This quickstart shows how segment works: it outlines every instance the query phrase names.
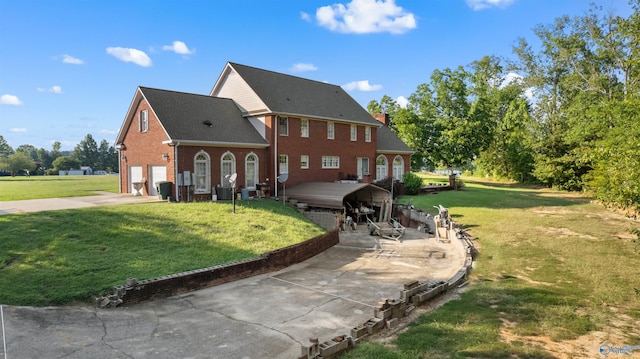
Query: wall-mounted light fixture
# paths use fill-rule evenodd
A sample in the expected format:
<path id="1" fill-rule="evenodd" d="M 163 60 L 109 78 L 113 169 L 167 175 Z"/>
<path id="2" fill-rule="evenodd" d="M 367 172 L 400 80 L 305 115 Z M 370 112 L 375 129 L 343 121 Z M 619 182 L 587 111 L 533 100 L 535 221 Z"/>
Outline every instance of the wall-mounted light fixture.
<path id="1" fill-rule="evenodd" d="M 120 159 L 122 159 L 120 160 L 126 162 L 127 160 L 127 159 L 125 155 L 122 155 Z"/>
<path id="2" fill-rule="evenodd" d="M 162 159 L 165 161 L 168 161 L 169 159 L 169 155 L 167 153 L 163 153 L 162 155 Z"/>

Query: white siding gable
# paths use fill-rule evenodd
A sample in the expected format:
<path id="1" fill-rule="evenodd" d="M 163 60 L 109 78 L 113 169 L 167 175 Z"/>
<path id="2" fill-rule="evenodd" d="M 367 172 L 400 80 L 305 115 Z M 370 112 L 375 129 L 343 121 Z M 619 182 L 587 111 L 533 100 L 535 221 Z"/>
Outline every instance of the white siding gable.
<path id="1" fill-rule="evenodd" d="M 268 108 L 244 80 L 228 65 L 223 74 L 214 87 L 211 96 L 233 99 L 240 108 L 244 115 L 255 113 L 264 113 L 269 112 Z"/>
<path id="2" fill-rule="evenodd" d="M 258 117 L 249 117 L 248 119 L 249 121 L 262 137 L 266 139 L 266 129 L 265 118 L 264 116 L 260 116 Z"/>

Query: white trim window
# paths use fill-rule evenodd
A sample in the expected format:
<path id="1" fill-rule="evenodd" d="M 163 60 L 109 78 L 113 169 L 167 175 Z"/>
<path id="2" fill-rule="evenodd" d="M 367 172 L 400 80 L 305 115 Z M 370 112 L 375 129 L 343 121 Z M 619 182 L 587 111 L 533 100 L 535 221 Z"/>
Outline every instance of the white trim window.
<path id="1" fill-rule="evenodd" d="M 282 136 L 288 136 L 289 132 L 288 119 L 287 117 L 280 117 L 279 120 L 279 135 Z"/>
<path id="2" fill-rule="evenodd" d="M 363 179 L 364 176 L 368 176 L 369 174 L 369 158 L 365 157 L 361 158 L 357 158 L 357 175 L 358 179 Z"/>
<path id="3" fill-rule="evenodd" d="M 249 190 L 255 190 L 258 182 L 259 166 L 259 162 L 258 157 L 255 153 L 251 152 L 245 158 L 245 187 Z"/>
<path id="4" fill-rule="evenodd" d="M 365 142 L 371 142 L 371 127 L 367 126 L 365 128 Z"/>
<path id="5" fill-rule="evenodd" d="M 403 181 L 404 167 L 404 159 L 399 155 L 398 155 L 394 158 L 393 163 L 393 168 L 392 166 L 393 173 L 393 177 L 394 179 L 399 181 Z"/>
<path id="6" fill-rule="evenodd" d="M 142 132 L 147 132 L 149 128 L 148 115 L 148 110 L 144 109 L 146 110 L 141 110 L 139 114 L 139 131 Z"/>
<path id="7" fill-rule="evenodd" d="M 301 137 L 309 138 L 309 120 L 307 119 L 301 119 L 300 125 L 301 131 Z"/>
<path id="8" fill-rule="evenodd" d="M 211 189 L 211 177 L 210 156 L 205 151 L 201 150 L 194 157 L 194 193 L 210 193 Z"/>
<path id="9" fill-rule="evenodd" d="M 334 139 L 335 137 L 335 123 L 332 121 L 328 121 L 327 124 L 327 139 Z"/>
<path id="10" fill-rule="evenodd" d="M 309 156 L 307 155 L 301 155 L 300 160 L 300 168 L 303 169 L 309 169 Z"/>
<path id="11" fill-rule="evenodd" d="M 227 151 L 221 157 L 221 181 L 222 187 L 232 187 L 231 183 L 228 176 L 230 176 L 236 172 L 236 161 L 235 157 L 231 152 Z"/>
<path id="12" fill-rule="evenodd" d="M 279 157 L 279 173 L 282 174 L 288 173 L 288 155 L 280 154 Z"/>
<path id="13" fill-rule="evenodd" d="M 379 181 L 384 179 L 388 177 L 388 172 L 387 161 L 386 156 L 383 155 L 379 155 L 376 159 L 376 180 Z"/>
<path id="14" fill-rule="evenodd" d="M 350 127 L 350 140 L 353 141 L 357 141 L 357 125 L 352 124 Z"/>
<path id="15" fill-rule="evenodd" d="M 325 169 L 336 169 L 340 168 L 340 157 L 338 156 L 322 156 L 322 168 Z"/>

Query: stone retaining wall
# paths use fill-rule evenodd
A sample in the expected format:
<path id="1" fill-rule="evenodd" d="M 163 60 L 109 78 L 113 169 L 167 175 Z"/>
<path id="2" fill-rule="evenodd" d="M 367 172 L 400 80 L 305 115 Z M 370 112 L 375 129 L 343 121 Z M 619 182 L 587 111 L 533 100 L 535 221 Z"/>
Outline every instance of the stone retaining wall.
<path id="1" fill-rule="evenodd" d="M 257 258 L 234 263 L 183 272 L 152 279 L 139 281 L 134 278 L 127 278 L 125 285 L 114 287 L 113 293 L 96 300 L 96 304 L 103 308 L 112 308 L 124 304 L 133 304 L 148 300 L 167 297 L 187 292 L 201 289 L 237 280 L 282 269 L 310 258 L 339 243 L 339 235 L 337 229 L 300 243 L 266 253 Z"/>

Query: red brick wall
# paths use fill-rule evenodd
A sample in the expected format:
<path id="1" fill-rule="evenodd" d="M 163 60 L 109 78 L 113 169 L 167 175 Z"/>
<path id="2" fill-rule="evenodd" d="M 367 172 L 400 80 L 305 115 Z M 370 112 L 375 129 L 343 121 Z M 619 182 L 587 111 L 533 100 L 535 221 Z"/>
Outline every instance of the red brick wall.
<path id="1" fill-rule="evenodd" d="M 289 117 L 289 132 L 288 136 L 277 135 L 277 153 L 289 155 L 289 179 L 285 185 L 292 186 L 299 183 L 313 181 L 319 181 L 323 182 L 339 180 L 341 175 L 357 174 L 357 157 L 368 157 L 370 166 L 369 172 L 375 175 L 376 139 L 376 128 L 371 126 L 371 142 L 365 142 L 365 125 L 357 125 L 357 141 L 350 141 L 350 124 L 334 122 L 334 139 L 327 139 L 327 121 L 321 120 L 309 119 L 309 137 L 301 137 L 301 118 Z M 322 169 L 322 156 L 340 156 L 340 169 Z M 309 155 L 309 169 L 300 169 L 300 155 Z"/>
<path id="2" fill-rule="evenodd" d="M 175 182 L 173 178 L 174 171 L 173 156 L 173 147 L 172 147 L 161 142 L 167 140 L 167 136 L 160 123 L 146 101 L 142 100 L 137 106 L 134 112 L 130 127 L 126 130 L 123 142 L 126 148 L 120 151 L 121 157 L 120 161 L 121 167 L 120 175 L 121 189 L 123 193 L 130 193 L 129 182 L 129 166 L 141 166 L 143 178 L 150 179 L 150 166 L 155 165 L 163 165 L 167 167 L 167 181 Z M 148 131 L 144 132 L 140 132 L 138 118 L 140 111 L 146 109 L 148 112 Z M 148 194 L 148 186 L 154 185 L 148 182 L 143 190 L 145 195 Z M 169 154 L 169 160 L 164 160 L 161 155 L 165 153 Z"/>

